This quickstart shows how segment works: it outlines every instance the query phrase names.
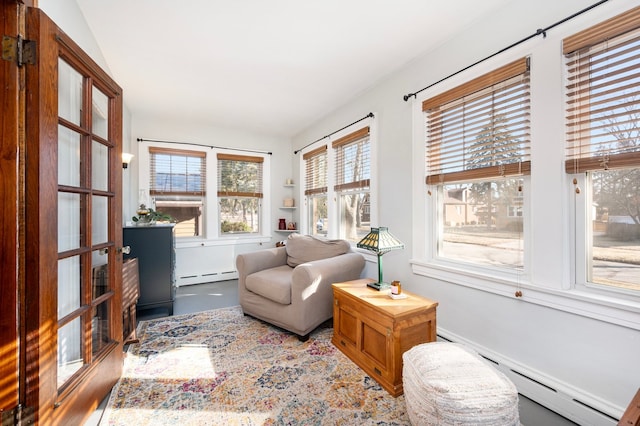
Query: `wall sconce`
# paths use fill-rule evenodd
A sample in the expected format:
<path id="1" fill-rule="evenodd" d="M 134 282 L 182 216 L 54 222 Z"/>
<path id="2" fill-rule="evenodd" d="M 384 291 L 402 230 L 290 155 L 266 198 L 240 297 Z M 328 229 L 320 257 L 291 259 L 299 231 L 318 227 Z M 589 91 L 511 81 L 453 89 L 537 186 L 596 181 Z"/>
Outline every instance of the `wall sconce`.
<path id="1" fill-rule="evenodd" d="M 126 169 L 134 156 L 133 154 L 123 152 L 122 155 L 122 165 L 123 169 Z"/>

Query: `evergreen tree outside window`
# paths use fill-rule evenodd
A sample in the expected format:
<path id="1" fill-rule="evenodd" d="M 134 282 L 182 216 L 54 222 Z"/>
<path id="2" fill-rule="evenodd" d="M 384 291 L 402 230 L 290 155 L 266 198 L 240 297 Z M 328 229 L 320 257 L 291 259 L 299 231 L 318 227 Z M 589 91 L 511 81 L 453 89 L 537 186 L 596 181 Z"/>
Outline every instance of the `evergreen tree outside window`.
<path id="1" fill-rule="evenodd" d="M 455 88 L 425 100 L 422 106 L 426 122 L 426 182 L 431 196 L 435 197 L 435 217 L 439 222 L 433 227 L 437 234 L 434 239 L 436 257 L 484 266 L 512 269 L 524 269 L 524 250 L 523 231 L 526 218 L 522 195 L 531 168 L 529 122 L 530 109 L 529 90 L 529 58 L 522 58 Z"/>

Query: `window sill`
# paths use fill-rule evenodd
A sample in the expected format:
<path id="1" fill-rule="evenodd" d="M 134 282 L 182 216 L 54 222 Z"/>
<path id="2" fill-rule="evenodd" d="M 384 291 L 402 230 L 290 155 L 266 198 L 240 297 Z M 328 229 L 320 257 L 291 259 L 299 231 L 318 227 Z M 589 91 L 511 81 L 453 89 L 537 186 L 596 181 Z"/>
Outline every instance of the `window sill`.
<path id="1" fill-rule="evenodd" d="M 502 277 L 498 278 L 448 265 L 436 263 L 428 263 L 417 260 L 411 260 L 412 270 L 414 274 L 436 279 L 453 284 L 468 287 L 511 298 L 516 298 L 515 291 L 519 290 L 523 293 L 518 299 L 523 301 L 630 328 L 640 331 L 640 301 L 636 299 L 628 300 L 576 289 L 568 290 L 555 289 L 536 285 L 530 282 L 520 282 Z"/>

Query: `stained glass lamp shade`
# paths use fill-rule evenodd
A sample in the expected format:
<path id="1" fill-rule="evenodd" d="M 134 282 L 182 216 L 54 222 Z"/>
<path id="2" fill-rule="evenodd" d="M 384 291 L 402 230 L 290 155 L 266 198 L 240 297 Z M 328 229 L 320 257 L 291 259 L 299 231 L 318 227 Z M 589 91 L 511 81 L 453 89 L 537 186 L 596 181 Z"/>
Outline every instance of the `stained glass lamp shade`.
<path id="1" fill-rule="evenodd" d="M 361 241 L 357 243 L 357 247 L 371 251 L 377 254 L 378 258 L 378 282 L 367 284 L 371 287 L 379 290 L 390 287 L 388 283 L 384 283 L 383 279 L 382 264 L 381 256 L 390 251 L 404 248 L 404 244 L 388 232 L 388 227 L 379 227 L 377 228 L 371 228 L 370 233 L 365 236 Z"/>

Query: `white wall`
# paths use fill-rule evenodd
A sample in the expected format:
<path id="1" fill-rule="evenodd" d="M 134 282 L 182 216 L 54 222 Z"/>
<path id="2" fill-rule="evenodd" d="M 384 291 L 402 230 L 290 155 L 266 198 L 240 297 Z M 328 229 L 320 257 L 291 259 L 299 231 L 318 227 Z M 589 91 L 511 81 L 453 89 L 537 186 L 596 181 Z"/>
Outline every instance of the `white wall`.
<path id="1" fill-rule="evenodd" d="M 87 25 L 83 15 L 78 6 L 75 0 L 39 0 L 38 5 L 56 24 L 60 28 L 78 44 L 82 50 L 86 53 L 106 72 L 117 82 L 110 70 L 94 37 Z M 123 152 L 131 152 L 131 114 L 126 102 L 126 93 L 125 93 L 123 105 Z M 131 194 L 128 189 L 137 182 L 136 178 L 132 178 L 131 173 L 123 172 L 123 213 L 127 211 L 127 207 L 134 200 L 130 200 Z M 123 221 L 127 218 L 125 214 Z"/>
<path id="2" fill-rule="evenodd" d="M 284 239 L 287 235 L 275 233 L 278 217 L 290 218 L 290 212 L 283 213 L 279 208 L 284 198 L 291 196 L 291 190 L 283 186 L 287 178 L 291 178 L 292 162 L 293 156 L 289 139 L 197 123 L 178 122 L 137 114 L 133 120 L 131 139 L 131 152 L 136 156 L 130 167 L 132 175 L 147 176 L 139 173 L 137 158 L 142 158 L 139 149 L 145 149 L 145 145 L 137 142 L 137 138 L 156 140 L 191 143 L 201 145 L 271 152 L 269 170 L 265 172 L 265 190 L 272 195 L 263 199 L 263 208 L 267 209 L 267 223 L 261 225 L 267 233 L 267 238 L 243 237 L 234 238 L 227 236 L 215 239 L 184 242 L 176 241 L 176 282 L 180 285 L 234 278 L 233 274 L 220 273 L 234 271 L 236 254 L 274 246 L 276 241 Z M 138 188 L 148 188 L 148 185 L 136 182 L 130 189 L 133 193 L 129 211 L 124 216 L 129 222 L 136 211 Z M 205 226 L 217 226 L 213 213 L 218 206 L 207 206 L 209 221 Z M 180 148 L 189 149 L 189 146 L 175 145 Z"/>
<path id="3" fill-rule="evenodd" d="M 453 340 L 465 342 L 556 390 L 535 390 L 515 376 L 518 389 L 582 424 L 614 424 L 612 420 L 598 414 L 592 416 L 573 402 L 574 398 L 613 417 L 619 417 L 640 385 L 640 319 L 638 303 L 595 305 L 584 295 L 568 294 L 570 275 L 570 240 L 566 178 L 560 158 L 563 149 L 564 125 L 561 49 L 562 37 L 636 6 L 638 1 L 624 0 L 606 3 L 586 14 L 548 32 L 546 39 L 539 37 L 493 60 L 495 64 L 514 54 L 532 54 L 532 156 L 531 213 L 534 232 L 530 234 L 534 256 L 529 284 L 523 286 L 526 298 L 516 299 L 512 293 L 489 292 L 475 288 L 460 274 L 428 276 L 431 271 L 421 266 L 429 233 L 425 230 L 424 142 L 416 138 L 421 128 L 420 99 L 404 102 L 402 96 L 427 86 L 594 3 L 590 0 L 578 0 L 525 2 L 514 0 L 432 51 L 427 53 L 328 115 L 294 138 L 292 146 L 296 149 L 372 111 L 377 111 L 378 145 L 379 223 L 374 225 L 388 226 L 391 232 L 406 244 L 405 251 L 388 253 L 383 257 L 386 280 L 400 279 L 407 289 L 438 301 L 438 333 Z M 465 74 L 480 75 L 478 70 L 491 65 L 483 64 Z M 375 266 L 369 262 L 366 274 L 375 277 Z M 299 161 L 295 158 L 295 174 L 299 173 Z M 535 89 L 540 82 L 544 82 L 545 90 Z M 448 81 L 434 91 L 452 83 Z"/>
<path id="4" fill-rule="evenodd" d="M 164 117 L 148 117 L 142 114 L 132 115 L 127 106 L 127 94 L 124 90 L 123 137 L 123 151 L 135 154 L 128 169 L 123 170 L 123 223 L 130 221 L 138 204 L 138 189 L 145 186 L 140 184 L 139 162 L 140 158 L 138 138 L 187 142 L 233 148 L 250 149 L 272 152 L 271 159 L 270 175 L 265 184 L 270 186 L 271 197 L 262 203 L 268 209 L 267 222 L 263 226 L 267 231 L 267 238 L 228 238 L 184 244 L 178 241 L 176 251 L 176 277 L 177 285 L 234 278 L 235 274 L 227 274 L 235 270 L 235 256 L 240 253 L 274 246 L 276 241 L 286 238 L 286 234 L 280 234 L 273 231 L 277 228 L 277 219 L 281 217 L 294 221 L 298 220 L 297 212 L 279 210 L 284 198 L 291 197 L 292 190 L 283 186 L 286 179 L 292 177 L 292 162 L 293 156 L 289 139 L 246 132 L 241 130 L 224 128 L 201 123 L 176 122 Z M 110 73 L 109 68 L 75 0 L 40 0 L 39 7 L 66 33 L 106 71 Z"/>

